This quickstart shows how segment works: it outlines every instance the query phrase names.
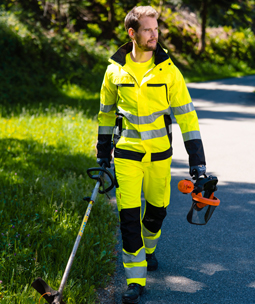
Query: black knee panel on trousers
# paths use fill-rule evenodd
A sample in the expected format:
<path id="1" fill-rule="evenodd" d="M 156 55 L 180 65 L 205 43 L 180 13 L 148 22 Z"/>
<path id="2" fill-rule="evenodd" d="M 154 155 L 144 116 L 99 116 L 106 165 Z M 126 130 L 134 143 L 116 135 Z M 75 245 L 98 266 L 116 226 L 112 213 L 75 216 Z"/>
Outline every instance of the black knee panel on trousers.
<path id="1" fill-rule="evenodd" d="M 156 207 L 152 205 L 146 201 L 146 208 L 144 217 L 142 221 L 146 229 L 153 233 L 157 233 L 161 228 L 163 221 L 167 214 L 166 208 L 164 207 Z"/>
<path id="2" fill-rule="evenodd" d="M 123 247 L 127 252 L 133 253 L 143 246 L 143 243 L 141 235 L 140 209 L 140 207 L 135 208 L 123 209 L 120 212 L 120 227 L 122 235 Z"/>

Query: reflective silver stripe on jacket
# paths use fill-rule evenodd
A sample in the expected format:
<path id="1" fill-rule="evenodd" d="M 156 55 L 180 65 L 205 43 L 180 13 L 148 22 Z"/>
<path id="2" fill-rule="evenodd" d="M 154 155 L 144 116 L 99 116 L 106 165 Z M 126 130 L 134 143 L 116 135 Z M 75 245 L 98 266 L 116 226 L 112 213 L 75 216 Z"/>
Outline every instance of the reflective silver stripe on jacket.
<path id="1" fill-rule="evenodd" d="M 177 107 L 173 107 L 171 108 L 173 112 L 174 115 L 178 115 L 185 114 L 191 112 L 195 110 L 193 103 L 191 103 L 181 106 Z"/>
<path id="2" fill-rule="evenodd" d="M 141 137 L 140 133 L 136 130 L 129 130 L 123 129 L 123 130 L 121 134 L 122 136 L 132 138 L 141 138 Z"/>
<path id="3" fill-rule="evenodd" d="M 146 140 L 159 137 L 162 137 L 168 134 L 167 133 L 165 126 L 164 128 L 156 130 L 153 130 L 141 132 L 141 136 L 142 140 Z"/>
<path id="4" fill-rule="evenodd" d="M 182 134 L 184 142 L 185 141 L 196 139 L 201 139 L 200 131 L 189 131 L 191 132 L 187 132 Z"/>
<path id="5" fill-rule="evenodd" d="M 155 112 L 150 115 L 146 116 L 137 116 L 130 113 L 124 110 L 120 107 L 118 107 L 118 113 L 119 113 L 126 117 L 130 123 L 137 124 L 148 124 L 152 123 L 159 117 L 166 114 L 166 115 L 170 115 L 171 111 L 171 109 L 169 106 L 168 108 L 161 111 Z"/>
<path id="6" fill-rule="evenodd" d="M 120 135 L 119 127 L 117 126 L 115 126 L 113 130 L 113 133 L 117 135 Z"/>
<path id="7" fill-rule="evenodd" d="M 127 279 L 140 278 L 146 278 L 147 272 L 147 267 L 133 267 L 131 268 L 125 267 L 125 271 L 126 277 Z"/>
<path id="8" fill-rule="evenodd" d="M 142 248 L 138 254 L 136 256 L 132 254 L 129 254 L 123 251 L 122 254 L 123 263 L 127 264 L 130 263 L 138 263 L 143 262 L 146 258 L 145 248 Z"/>
<path id="9" fill-rule="evenodd" d="M 99 126 L 98 130 L 98 134 L 111 135 L 113 133 L 113 129 L 114 127 L 103 126 Z"/>
<path id="10" fill-rule="evenodd" d="M 141 132 L 139 132 L 136 130 L 128 130 L 124 129 L 121 134 L 122 136 L 132 138 L 141 138 L 142 140 L 146 140 L 154 138 L 162 137 L 168 134 L 167 133 L 165 126 L 164 128 L 162 128 L 157 130 L 153 130 Z M 118 128 L 116 128 L 114 132 L 116 134 L 118 134 Z"/>
<path id="11" fill-rule="evenodd" d="M 101 103 L 100 104 L 100 111 L 106 113 L 110 112 L 111 111 L 116 109 L 116 104 L 109 105 L 105 105 Z"/>

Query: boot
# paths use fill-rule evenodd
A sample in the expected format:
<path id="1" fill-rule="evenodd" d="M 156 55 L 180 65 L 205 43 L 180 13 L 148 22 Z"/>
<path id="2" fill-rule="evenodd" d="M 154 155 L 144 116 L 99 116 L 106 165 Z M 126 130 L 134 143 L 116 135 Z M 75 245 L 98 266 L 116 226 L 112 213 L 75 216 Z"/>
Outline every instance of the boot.
<path id="1" fill-rule="evenodd" d="M 144 288 L 144 286 L 142 286 L 136 283 L 132 283 L 128 285 L 128 289 L 127 290 L 122 296 L 122 303 L 139 303 L 140 297 L 140 296 L 143 292 Z"/>
<path id="2" fill-rule="evenodd" d="M 147 268 L 148 271 L 153 271 L 157 270 L 158 266 L 158 262 L 155 255 L 155 252 L 151 253 L 153 254 L 146 254 Z"/>

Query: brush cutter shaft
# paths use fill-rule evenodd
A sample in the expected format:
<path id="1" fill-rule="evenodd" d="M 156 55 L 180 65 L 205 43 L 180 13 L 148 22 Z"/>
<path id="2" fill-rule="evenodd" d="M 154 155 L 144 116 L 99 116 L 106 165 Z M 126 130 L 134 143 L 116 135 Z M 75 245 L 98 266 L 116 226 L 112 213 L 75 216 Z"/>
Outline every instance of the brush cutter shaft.
<path id="1" fill-rule="evenodd" d="M 64 274 L 62 278 L 60 286 L 58 291 L 60 295 L 58 295 L 53 303 L 56 304 L 60 304 L 61 299 L 63 291 L 71 269 L 72 264 L 74 260 L 79 244 L 85 228 L 86 224 L 92 208 L 93 204 L 96 199 L 99 189 L 100 185 L 100 181 L 98 181 L 94 189 L 88 206 L 81 225 L 80 230 L 78 234 L 71 254 L 68 261 Z"/>
<path id="2" fill-rule="evenodd" d="M 92 193 L 91 197 L 91 201 L 95 202 L 98 192 L 99 192 L 100 183 L 99 180 L 96 184 L 96 185 Z"/>

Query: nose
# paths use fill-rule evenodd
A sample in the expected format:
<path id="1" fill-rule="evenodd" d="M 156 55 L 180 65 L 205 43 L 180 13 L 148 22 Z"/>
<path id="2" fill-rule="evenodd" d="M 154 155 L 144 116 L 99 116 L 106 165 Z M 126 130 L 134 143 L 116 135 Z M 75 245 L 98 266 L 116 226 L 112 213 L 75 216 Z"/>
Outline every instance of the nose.
<path id="1" fill-rule="evenodd" d="M 156 30 L 152 30 L 151 33 L 151 37 L 154 38 L 158 36 L 158 31 Z"/>

